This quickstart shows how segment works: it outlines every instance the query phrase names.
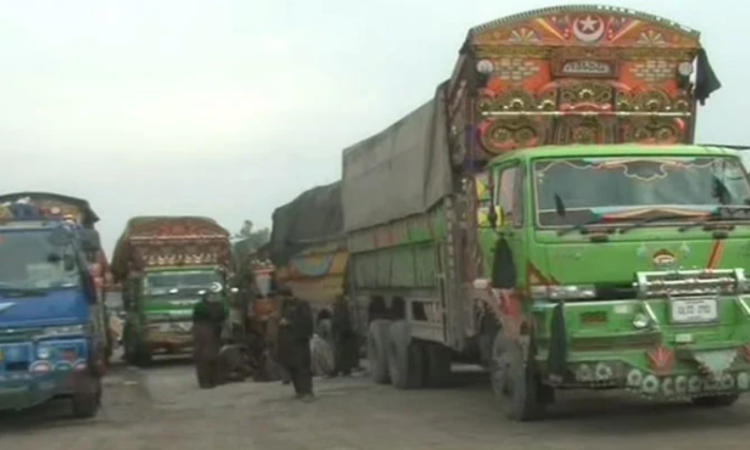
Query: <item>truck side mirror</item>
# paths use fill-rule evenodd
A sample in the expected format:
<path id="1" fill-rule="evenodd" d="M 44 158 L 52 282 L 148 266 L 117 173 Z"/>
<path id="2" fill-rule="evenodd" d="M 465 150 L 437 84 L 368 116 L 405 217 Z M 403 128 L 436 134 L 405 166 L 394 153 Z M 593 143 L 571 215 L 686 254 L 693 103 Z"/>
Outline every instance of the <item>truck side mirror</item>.
<path id="1" fill-rule="evenodd" d="M 490 204 L 488 215 L 488 220 L 490 225 L 493 230 L 496 230 L 498 226 L 498 222 L 499 218 L 498 213 L 498 209 L 494 204 Z M 502 212 L 502 208 L 500 208 L 501 213 Z"/>
<path id="2" fill-rule="evenodd" d="M 99 233 L 94 230 L 85 229 L 81 231 L 81 243 L 84 251 L 89 252 L 97 252 L 101 250 L 101 245 Z"/>

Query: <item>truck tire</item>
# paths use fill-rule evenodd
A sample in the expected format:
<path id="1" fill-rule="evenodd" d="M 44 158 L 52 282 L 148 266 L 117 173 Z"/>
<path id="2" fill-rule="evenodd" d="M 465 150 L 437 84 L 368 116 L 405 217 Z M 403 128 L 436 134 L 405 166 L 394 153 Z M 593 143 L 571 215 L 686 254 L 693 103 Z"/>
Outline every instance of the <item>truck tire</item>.
<path id="1" fill-rule="evenodd" d="M 484 369 L 489 369 L 492 356 L 492 348 L 495 336 L 499 327 L 498 326 L 497 321 L 490 311 L 482 315 L 480 326 L 480 332 L 478 338 L 478 343 L 480 360 L 480 364 Z"/>
<path id="2" fill-rule="evenodd" d="M 390 324 L 388 320 L 379 319 L 371 322 L 369 326 L 367 340 L 367 354 L 371 379 L 376 383 L 381 384 L 387 384 L 390 380 L 388 367 L 387 346 Z"/>
<path id="3" fill-rule="evenodd" d="M 111 366 L 111 358 L 114 352 L 115 344 L 115 338 L 112 331 L 108 327 L 105 329 L 106 335 L 105 358 L 105 362 L 107 366 Z"/>
<path id="4" fill-rule="evenodd" d="M 424 343 L 426 364 L 426 385 L 432 388 L 442 388 L 450 386 L 452 378 L 452 373 L 451 368 L 452 358 L 451 351 L 443 345 L 435 343 Z"/>
<path id="5" fill-rule="evenodd" d="M 500 330 L 495 337 L 493 344 L 493 355 L 490 367 L 490 372 L 493 391 L 507 418 L 516 421 L 531 421 L 540 419 L 544 412 L 545 403 L 540 397 L 542 387 L 535 373 L 531 363 L 524 366 L 522 351 L 520 347 L 506 338 Z"/>
<path id="6" fill-rule="evenodd" d="M 130 337 L 130 333 L 127 329 L 124 330 L 122 339 L 123 345 L 123 358 L 128 365 L 135 365 L 135 350 L 133 347 L 134 344 L 132 338 Z"/>
<path id="7" fill-rule="evenodd" d="M 128 364 L 143 368 L 150 366 L 152 361 L 152 356 L 149 350 L 141 345 L 137 342 L 137 337 L 132 334 L 127 329 L 123 336 L 124 346 L 124 353 L 125 359 Z"/>
<path id="8" fill-rule="evenodd" d="M 134 362 L 137 367 L 142 368 L 147 368 L 151 366 L 152 362 L 152 356 L 151 352 L 147 349 L 142 347 L 137 347 L 135 353 L 134 358 Z"/>
<path id="9" fill-rule="evenodd" d="M 425 383 L 425 371 L 424 352 L 423 345 L 418 341 L 411 338 L 410 328 L 408 322 L 404 320 L 399 320 L 392 323 L 390 326 L 388 338 L 388 367 L 390 379 L 393 386 L 398 389 L 415 389 L 422 388 Z"/>
<path id="10" fill-rule="evenodd" d="M 95 392 L 79 393 L 73 395 L 71 399 L 71 407 L 74 418 L 85 419 L 94 417 L 98 412 L 101 401 L 102 388 L 101 387 L 101 380 L 97 378 L 96 381 L 97 386 Z"/>

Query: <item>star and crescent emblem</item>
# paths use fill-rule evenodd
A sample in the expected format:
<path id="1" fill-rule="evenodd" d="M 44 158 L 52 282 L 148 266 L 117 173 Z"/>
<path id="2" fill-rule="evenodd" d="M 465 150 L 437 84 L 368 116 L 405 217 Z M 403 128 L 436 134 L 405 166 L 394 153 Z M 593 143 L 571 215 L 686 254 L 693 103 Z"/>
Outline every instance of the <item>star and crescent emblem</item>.
<path id="1" fill-rule="evenodd" d="M 586 43 L 592 43 L 601 39 L 605 32 L 605 25 L 603 20 L 597 16 L 593 16 L 589 14 L 584 17 L 579 17 L 573 22 L 572 29 L 574 36 L 580 41 Z"/>

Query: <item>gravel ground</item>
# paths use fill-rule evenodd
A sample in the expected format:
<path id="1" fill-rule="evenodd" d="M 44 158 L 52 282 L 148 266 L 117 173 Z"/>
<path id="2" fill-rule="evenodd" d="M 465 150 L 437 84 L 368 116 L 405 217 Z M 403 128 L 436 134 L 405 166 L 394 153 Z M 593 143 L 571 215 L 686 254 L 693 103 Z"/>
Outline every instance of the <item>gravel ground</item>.
<path id="1" fill-rule="evenodd" d="M 698 409 L 684 405 L 651 404 L 616 393 L 564 393 L 546 421 L 535 423 L 512 423 L 505 420 L 495 406 L 485 376 L 474 371 L 457 374 L 458 385 L 451 389 L 427 391 L 396 391 L 389 387 L 373 385 L 362 375 L 347 379 L 316 380 L 317 401 L 308 405 L 293 400 L 291 388 L 277 383 L 237 383 L 206 391 L 197 390 L 191 365 L 170 360 L 145 371 L 123 367 L 115 368 L 106 380 L 105 406 L 99 416 L 89 421 L 78 421 L 68 418 L 66 403 L 54 404 L 25 413 L 0 415 L 0 448 L 22 450 L 55 449 L 142 450 L 197 449 L 228 450 L 367 449 L 390 450 L 431 449 L 472 450 L 487 449 L 530 450 L 563 449 L 642 448 L 699 449 L 711 448 L 746 449 L 750 438 L 750 397 L 730 408 L 718 409 Z"/>

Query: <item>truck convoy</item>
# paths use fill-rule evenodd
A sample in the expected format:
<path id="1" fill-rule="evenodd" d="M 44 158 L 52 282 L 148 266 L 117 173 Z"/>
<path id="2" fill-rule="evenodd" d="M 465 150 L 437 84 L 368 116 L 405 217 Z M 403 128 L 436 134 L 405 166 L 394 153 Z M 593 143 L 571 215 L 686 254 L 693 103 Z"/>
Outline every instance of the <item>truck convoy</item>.
<path id="1" fill-rule="evenodd" d="M 101 282 L 95 279 L 92 263 L 101 253 L 98 233 L 92 227 L 98 219 L 85 200 L 55 194 L 31 192 L 0 195 L 0 410 L 29 408 L 55 398 L 70 398 L 74 416 L 85 418 L 95 416 L 100 403 L 108 337 L 104 320 L 106 313 L 101 302 Z"/>
<path id="2" fill-rule="evenodd" d="M 228 309 L 231 290 L 226 288 L 231 274 L 231 250 L 228 231 L 211 219 L 203 217 L 161 216 L 131 218 L 119 239 L 113 256 L 112 269 L 114 280 L 122 285 L 122 298 L 126 314 L 122 337 L 126 362 L 141 366 L 148 366 L 156 352 L 181 353 L 192 348 L 192 309 L 200 299 L 200 292 L 208 289 L 221 294 Z M 232 331 L 228 322 L 227 332 Z"/>
<path id="3" fill-rule="evenodd" d="M 495 398 L 510 419 L 538 420 L 558 389 L 625 389 L 649 398 L 691 401 L 698 405 L 729 405 L 750 388 L 750 304 L 745 297 L 747 286 L 750 184 L 736 152 L 721 147 L 693 145 L 698 105 L 720 86 L 699 42 L 699 33 L 669 20 L 615 7 L 581 5 L 553 7 L 503 18 L 469 30 L 451 78 L 438 87 L 434 98 L 380 133 L 344 150 L 340 197 L 348 261 L 345 286 L 366 341 L 372 379 L 401 389 L 446 384 L 454 359 L 477 361 L 489 369 Z"/>

